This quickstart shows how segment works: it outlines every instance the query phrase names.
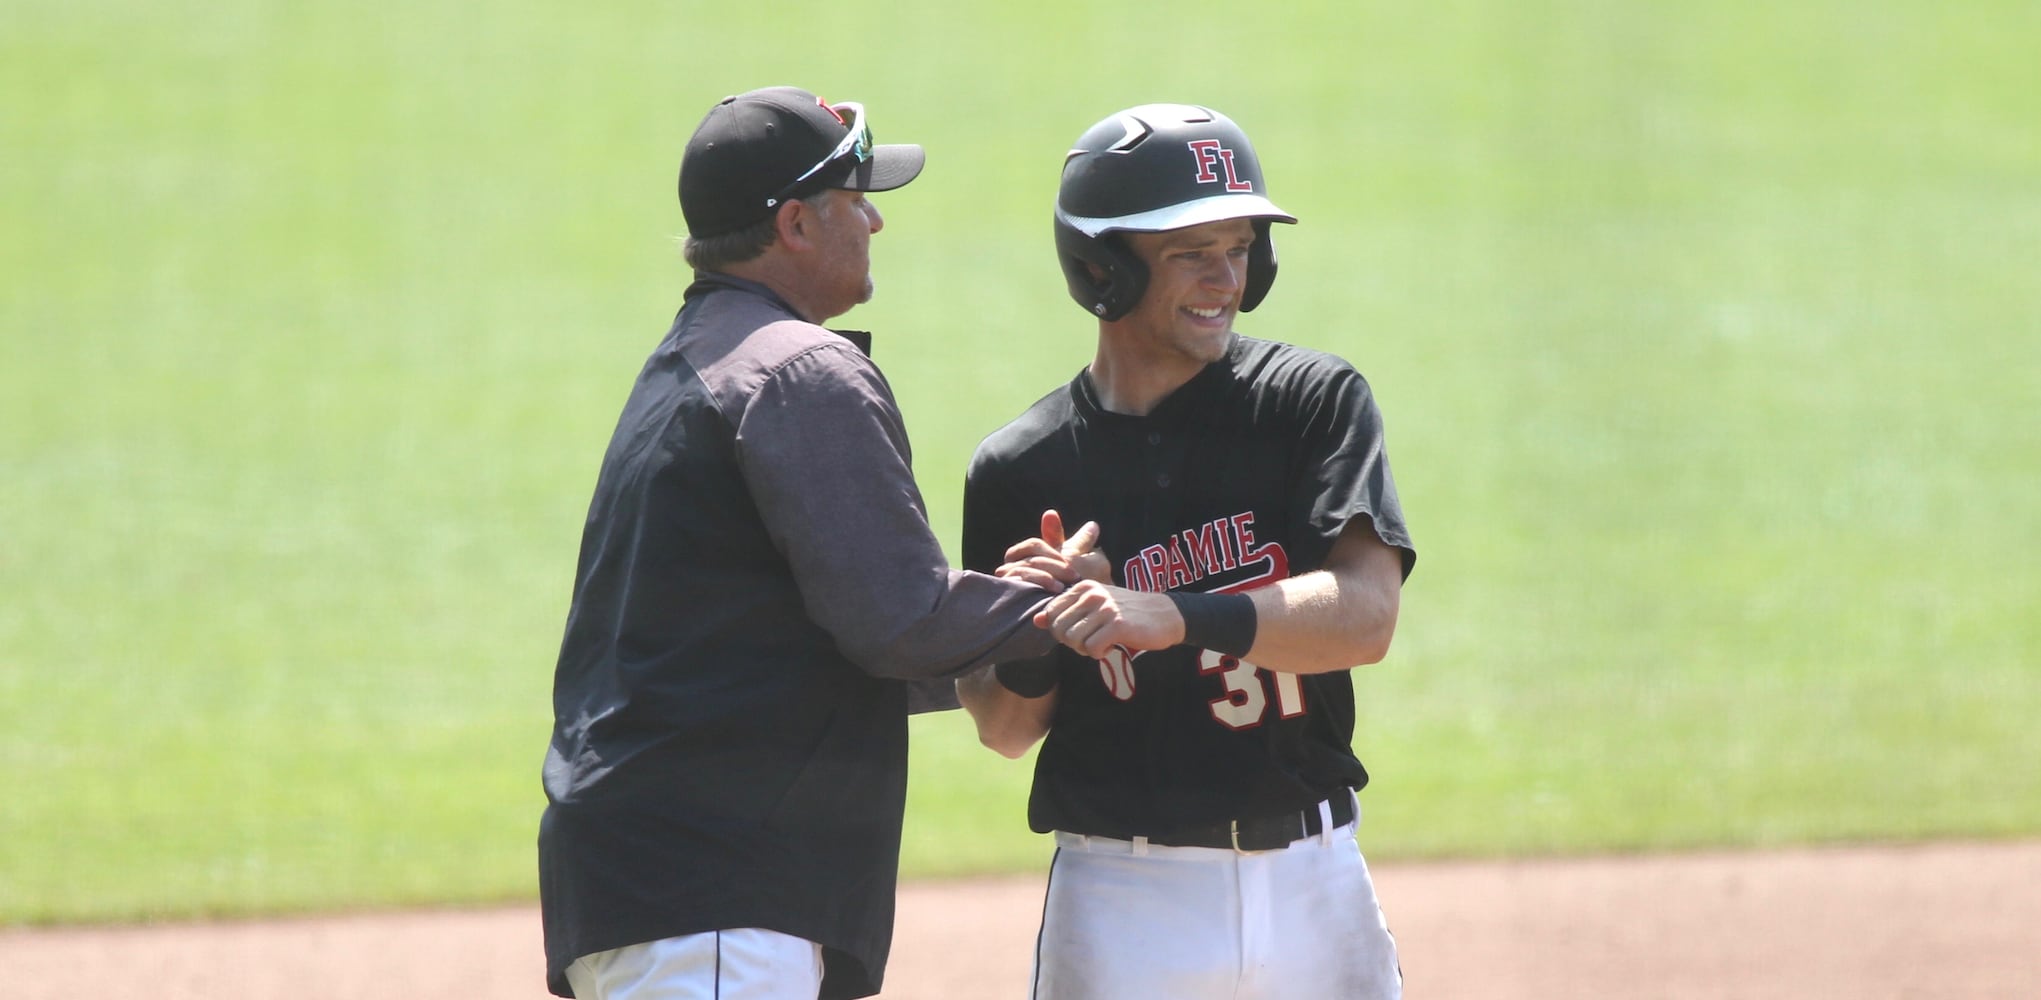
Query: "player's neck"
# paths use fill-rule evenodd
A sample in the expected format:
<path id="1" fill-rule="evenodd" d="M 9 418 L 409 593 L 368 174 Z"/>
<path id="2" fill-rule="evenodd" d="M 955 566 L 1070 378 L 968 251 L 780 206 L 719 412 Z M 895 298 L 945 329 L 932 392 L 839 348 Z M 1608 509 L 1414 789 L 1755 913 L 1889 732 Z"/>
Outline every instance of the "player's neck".
<path id="1" fill-rule="evenodd" d="M 1110 412 L 1134 416 L 1146 416 L 1165 399 L 1202 371 L 1206 363 L 1184 356 L 1137 356 L 1127 351 L 1113 349 L 1109 341 L 1102 339 L 1089 371 L 1100 405 Z"/>

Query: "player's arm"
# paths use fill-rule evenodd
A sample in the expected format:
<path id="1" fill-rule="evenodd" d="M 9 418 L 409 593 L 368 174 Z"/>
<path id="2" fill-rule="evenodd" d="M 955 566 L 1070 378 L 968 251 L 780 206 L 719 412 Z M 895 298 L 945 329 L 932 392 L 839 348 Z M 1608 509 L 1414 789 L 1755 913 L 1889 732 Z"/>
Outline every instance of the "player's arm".
<path id="1" fill-rule="evenodd" d="M 1008 758 L 1019 758 L 1048 732 L 1053 718 L 1056 701 L 1056 688 L 1052 680 L 1048 692 L 1037 697 L 1026 697 L 1006 687 L 996 676 L 995 666 L 959 678 L 956 683 L 958 700 L 973 720 L 982 744 Z"/>
<path id="2" fill-rule="evenodd" d="M 1198 595 L 1198 603 L 1180 603 L 1187 596 L 1138 592 L 1085 580 L 1058 595 L 1035 619 L 1060 642 L 1087 656 L 1101 657 L 1116 644 L 1137 650 L 1161 649 L 1188 642 L 1234 655 L 1266 669 L 1295 673 L 1329 672 L 1379 662 L 1388 651 L 1400 607 L 1402 560 L 1399 550 L 1382 542 L 1366 519 L 1356 518 L 1342 531 L 1322 569 L 1279 581 L 1243 595 Z M 1252 612 L 1238 602 L 1245 597 Z M 1186 621 L 1186 608 L 1196 620 Z"/>
<path id="3" fill-rule="evenodd" d="M 1244 659 L 1267 669 L 1295 673 L 1327 672 L 1380 662 L 1388 653 L 1398 617 L 1403 576 L 1401 551 L 1381 541 L 1365 518 L 1356 518 L 1340 533 L 1323 569 L 1278 581 L 1246 594 L 1253 601 L 1257 625 L 1253 645 Z"/>

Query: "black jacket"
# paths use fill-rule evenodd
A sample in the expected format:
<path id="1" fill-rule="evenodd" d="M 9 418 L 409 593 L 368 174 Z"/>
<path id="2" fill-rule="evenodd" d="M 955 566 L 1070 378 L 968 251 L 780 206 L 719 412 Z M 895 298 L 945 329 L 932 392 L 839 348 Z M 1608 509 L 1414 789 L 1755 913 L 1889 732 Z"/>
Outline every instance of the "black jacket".
<path id="1" fill-rule="evenodd" d="M 824 999 L 877 993 L 890 942 L 907 763 L 908 680 L 952 676 L 988 662 L 1044 654 L 1053 642 L 1028 619 L 1047 595 L 1032 586 L 948 568 L 913 480 L 905 431 L 886 379 L 851 340 L 804 321 L 766 287 L 721 275 L 699 275 L 669 333 L 645 364 L 614 432 L 590 506 L 554 688 L 555 725 L 543 775 L 548 801 L 538 845 L 550 988 L 569 996 L 564 968 L 581 955 L 672 936 L 749 926 L 780 931 L 824 945 Z"/>

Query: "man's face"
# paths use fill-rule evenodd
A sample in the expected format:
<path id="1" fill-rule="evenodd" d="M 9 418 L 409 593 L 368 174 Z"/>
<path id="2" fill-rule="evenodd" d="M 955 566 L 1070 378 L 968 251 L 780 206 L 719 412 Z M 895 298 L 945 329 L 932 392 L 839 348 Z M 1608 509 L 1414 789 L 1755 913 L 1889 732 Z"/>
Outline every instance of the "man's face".
<path id="1" fill-rule="evenodd" d="M 814 228 L 810 234 L 820 252 L 817 257 L 819 271 L 816 282 L 819 304 L 825 311 L 825 318 L 839 315 L 871 299 L 874 289 L 870 268 L 869 246 L 871 237 L 883 228 L 883 217 L 862 192 L 833 189 L 826 192 L 824 207 L 814 217 Z"/>
<path id="2" fill-rule="evenodd" d="M 1113 326 L 1125 332 L 1124 342 L 1159 364 L 1192 363 L 1198 367 L 1223 358 L 1231 340 L 1232 326 L 1246 278 L 1249 248 L 1255 239 L 1254 223 L 1247 219 L 1230 219 L 1160 233 L 1126 233 L 1127 243 L 1147 266 L 1150 280 L 1139 304 Z"/>

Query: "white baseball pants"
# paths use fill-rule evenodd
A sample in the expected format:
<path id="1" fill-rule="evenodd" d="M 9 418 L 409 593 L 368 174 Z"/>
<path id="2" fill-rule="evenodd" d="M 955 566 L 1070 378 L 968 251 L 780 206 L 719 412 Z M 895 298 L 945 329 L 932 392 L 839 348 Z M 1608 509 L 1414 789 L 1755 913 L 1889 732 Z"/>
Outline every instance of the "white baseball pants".
<path id="1" fill-rule="evenodd" d="M 1226 849 L 1166 846 L 1058 833 L 1035 964 L 1033 1000 L 1394 1000 L 1402 995 L 1396 950 L 1355 837 L 1355 824 L 1302 839 L 1281 850 L 1247 853 Z M 1320 804 L 1327 828 L 1331 813 Z"/>

